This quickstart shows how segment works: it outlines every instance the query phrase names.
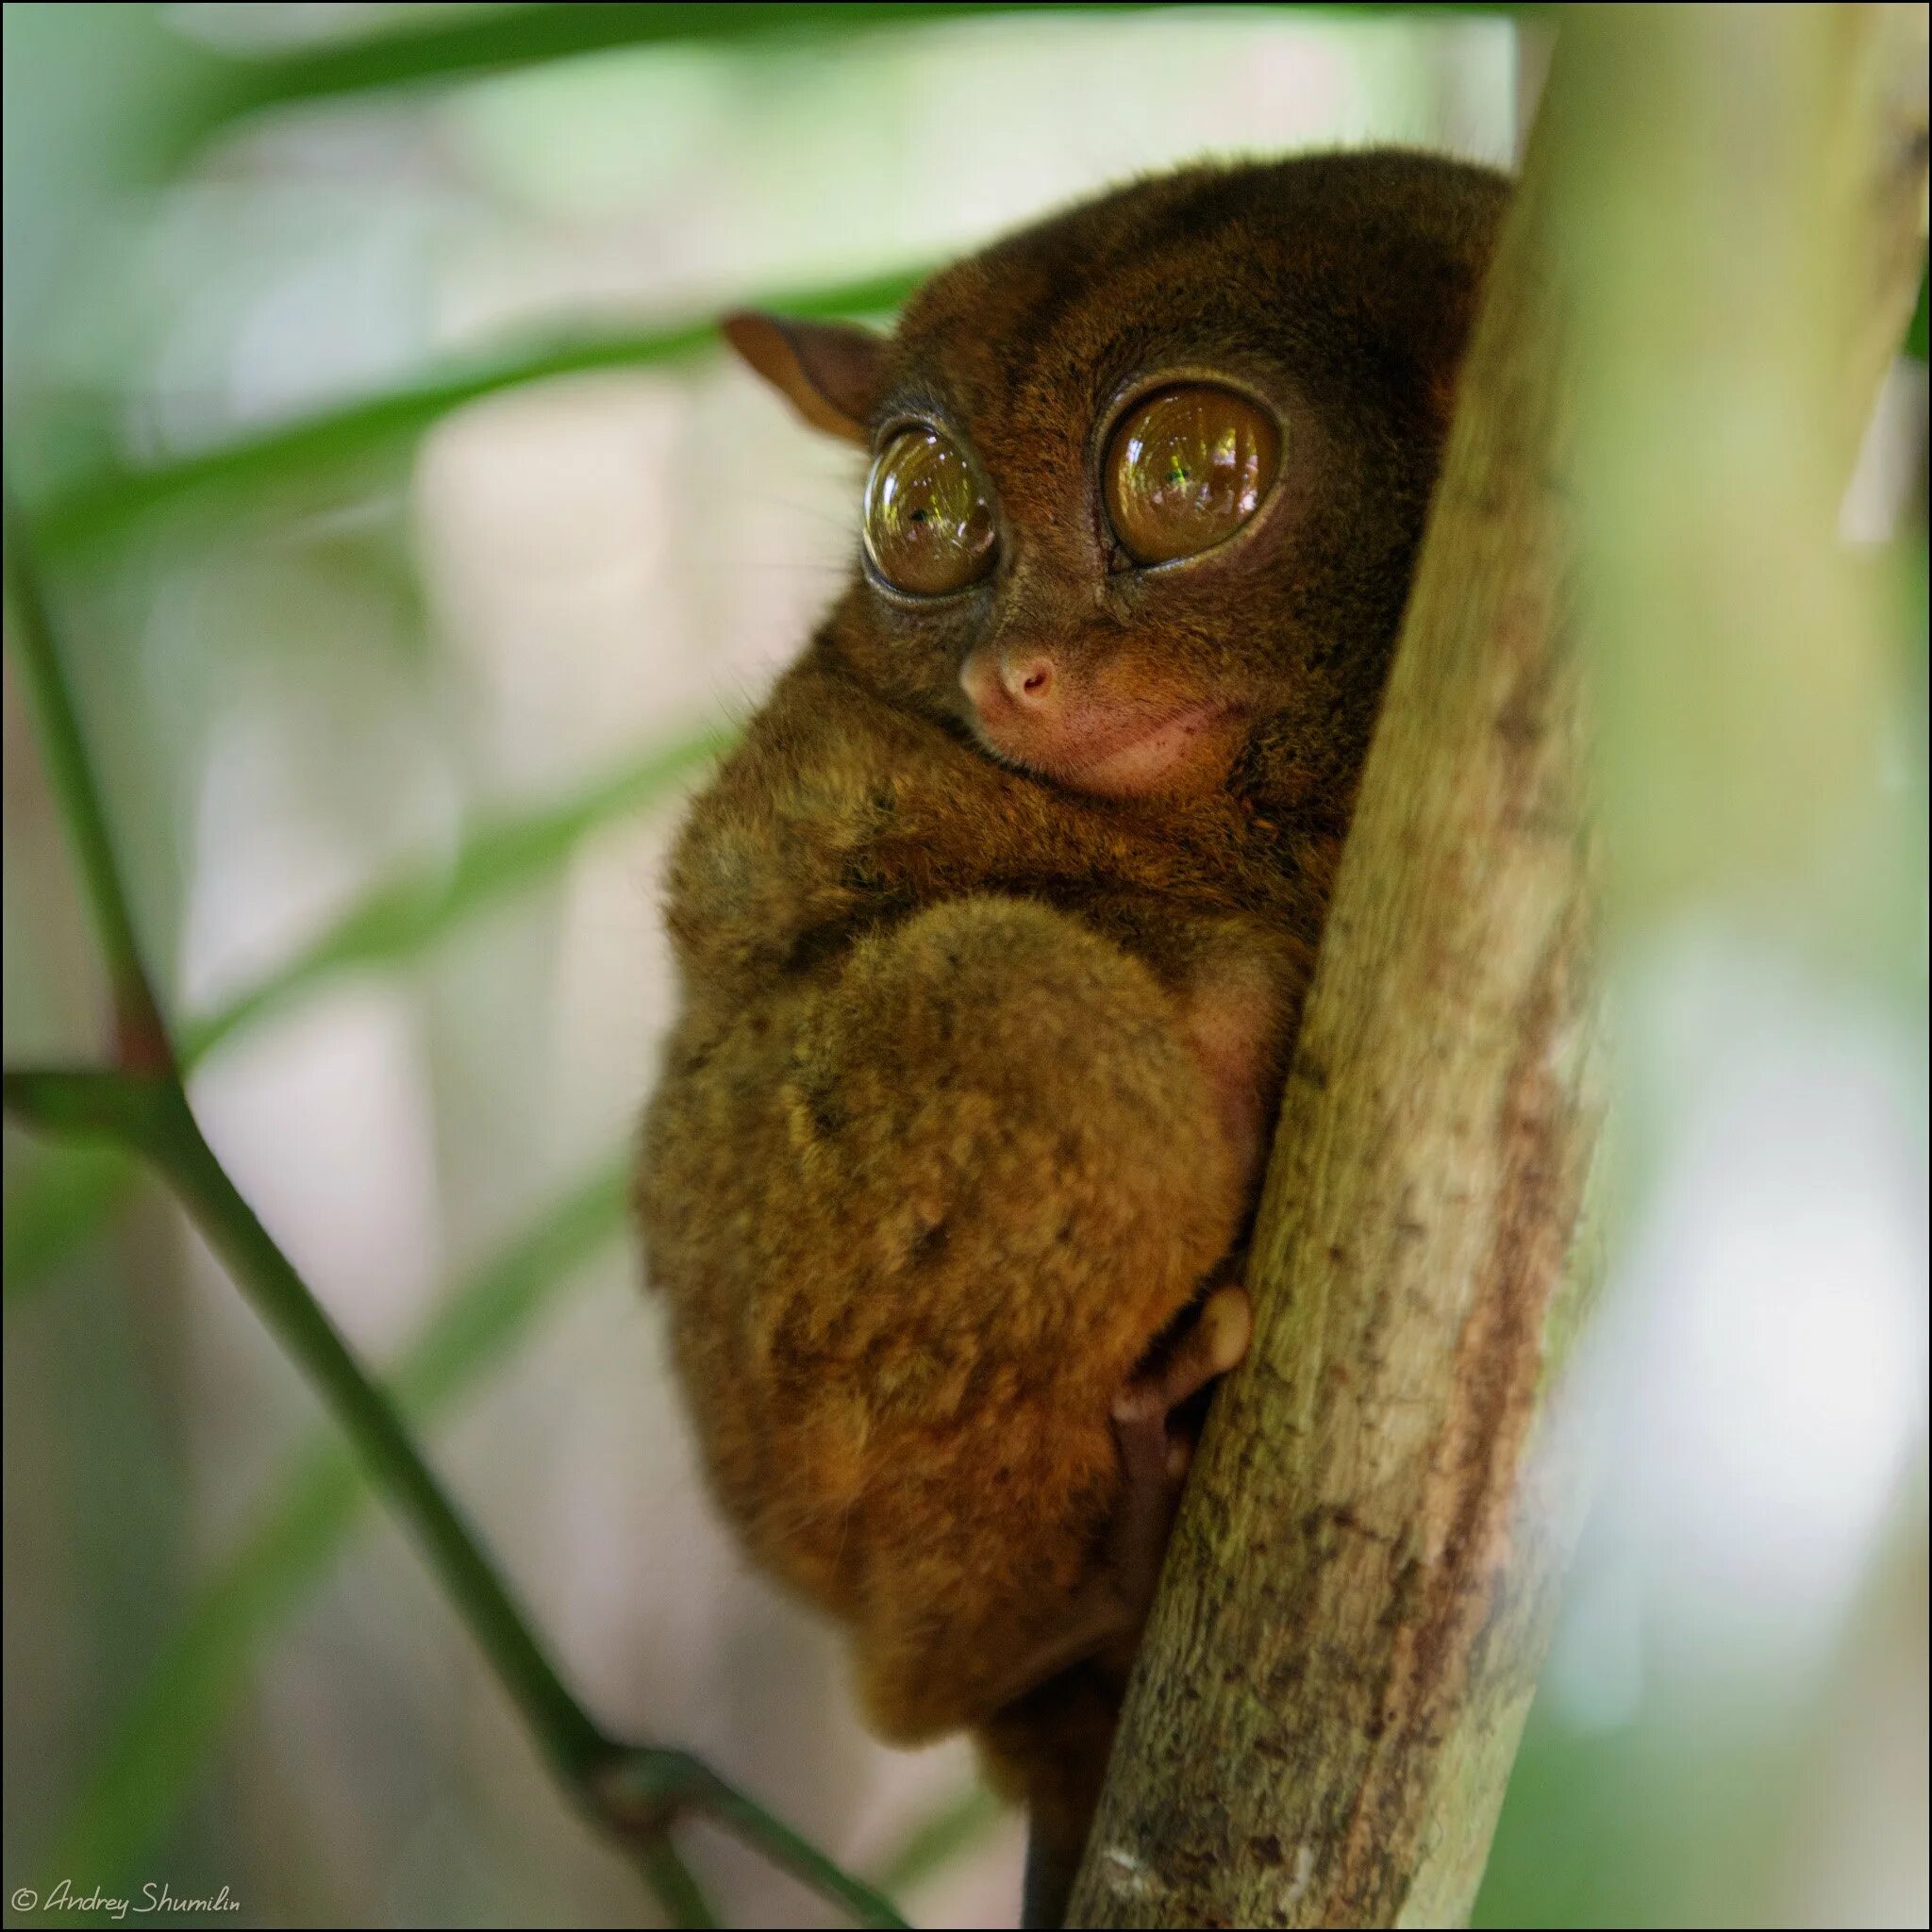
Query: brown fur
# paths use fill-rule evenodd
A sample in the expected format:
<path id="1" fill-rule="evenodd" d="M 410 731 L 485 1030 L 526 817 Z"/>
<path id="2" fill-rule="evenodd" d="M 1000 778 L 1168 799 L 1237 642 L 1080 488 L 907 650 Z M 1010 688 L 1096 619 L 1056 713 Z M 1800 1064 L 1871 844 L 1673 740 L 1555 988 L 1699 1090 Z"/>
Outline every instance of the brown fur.
<path id="1" fill-rule="evenodd" d="M 891 596 L 861 570 L 691 814 L 671 866 L 668 905 L 684 1003 L 647 1120 L 638 1195 L 654 1280 L 669 1300 L 678 1371 L 719 1500 L 760 1563 L 850 1626 L 868 1716 L 897 1741 L 976 1726 L 996 1772 L 1078 1844 L 1126 1657 L 1100 1657 L 1000 1709 L 1014 1660 L 1051 1640 L 1099 1561 L 1121 1483 L 1108 1409 L 1129 1376 L 1241 1238 L 1419 539 L 1458 360 L 1507 187 L 1489 172 L 1415 155 L 1375 152 L 1183 172 L 1136 185 L 1014 235 L 929 281 L 855 395 L 848 338 L 834 416 L 876 433 L 911 415 L 944 425 L 978 464 L 995 506 L 1001 560 L 985 585 L 925 604 Z M 1277 498 L 1224 553 L 1158 572 L 1120 568 L 1094 485 L 1098 421 L 1129 383 L 1171 369 L 1220 375 L 1269 399 L 1286 428 Z M 1047 652 L 1084 707 L 1149 719 L 1203 696 L 1226 706 L 1235 735 L 1203 784 L 1174 793 L 1102 799 L 994 760 L 976 741 L 959 672 L 972 652 Z"/>

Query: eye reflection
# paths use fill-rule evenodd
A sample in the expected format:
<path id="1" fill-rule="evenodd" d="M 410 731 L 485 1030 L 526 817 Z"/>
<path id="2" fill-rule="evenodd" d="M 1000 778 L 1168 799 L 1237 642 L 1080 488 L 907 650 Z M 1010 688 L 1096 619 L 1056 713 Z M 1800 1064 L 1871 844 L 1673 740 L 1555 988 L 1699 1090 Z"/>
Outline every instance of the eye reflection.
<path id="1" fill-rule="evenodd" d="M 1279 470 L 1282 435 L 1272 418 L 1256 405 L 1230 391 L 1198 383 L 1163 391 L 1138 405 L 1114 431 L 1105 462 L 1103 485 L 1108 513 L 1117 539 L 1133 561 L 1147 566 L 1195 555 L 1224 541 L 1253 516 Z"/>
<path id="2" fill-rule="evenodd" d="M 889 584 L 910 594 L 940 595 L 962 589 L 988 575 L 994 557 L 993 517 L 960 450 L 939 431 L 922 425 L 901 432 L 880 452 L 868 477 L 863 522 L 864 543 L 873 565 Z"/>

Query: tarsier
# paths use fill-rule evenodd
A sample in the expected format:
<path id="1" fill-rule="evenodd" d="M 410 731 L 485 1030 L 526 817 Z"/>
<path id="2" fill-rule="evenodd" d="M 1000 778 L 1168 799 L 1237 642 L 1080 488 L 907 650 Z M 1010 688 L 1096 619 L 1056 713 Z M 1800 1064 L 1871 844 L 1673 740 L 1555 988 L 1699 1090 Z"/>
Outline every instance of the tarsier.
<path id="1" fill-rule="evenodd" d="M 849 1626 L 864 1710 L 882 1736 L 908 1743 L 971 1726 L 993 1778 L 1031 1809 L 1027 1920 L 1058 1924 L 1086 1832 L 1206 1387 L 1245 1350 L 1248 1307 L 1236 1280 L 1284 1072 L 1438 467 L 1460 358 L 1508 187 L 1491 171 L 1415 153 L 1373 151 L 1185 171 L 1136 184 L 1013 235 L 928 280 L 888 339 L 848 326 L 733 316 L 729 340 L 811 423 L 871 452 L 858 554 L 848 587 L 690 814 L 670 866 L 667 905 L 683 1000 L 645 1128 L 639 1197 L 652 1278 L 668 1299 L 678 1372 L 716 1495 L 758 1564 Z"/>

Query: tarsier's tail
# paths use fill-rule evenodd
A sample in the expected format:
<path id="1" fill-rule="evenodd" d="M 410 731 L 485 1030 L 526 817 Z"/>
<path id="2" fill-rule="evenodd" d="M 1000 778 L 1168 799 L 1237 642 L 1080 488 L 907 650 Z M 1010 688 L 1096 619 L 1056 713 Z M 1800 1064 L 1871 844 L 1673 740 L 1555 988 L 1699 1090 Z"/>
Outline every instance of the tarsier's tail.
<path id="1" fill-rule="evenodd" d="M 1024 1928 L 1058 1928 L 1063 1926 L 1088 1831 L 1084 1823 L 1072 1829 L 1064 1822 L 1037 1812 L 1030 1814 L 1023 1889 L 1021 1924 Z"/>
<path id="2" fill-rule="evenodd" d="M 994 1783 L 1024 1799 L 1029 1816 L 1021 1924 L 1028 1928 L 1062 1926 L 1096 1810 L 1117 1724 L 1121 1689 L 1118 1675 L 1095 1663 L 1068 1671 L 998 1715 L 980 1733 L 981 1747 Z"/>

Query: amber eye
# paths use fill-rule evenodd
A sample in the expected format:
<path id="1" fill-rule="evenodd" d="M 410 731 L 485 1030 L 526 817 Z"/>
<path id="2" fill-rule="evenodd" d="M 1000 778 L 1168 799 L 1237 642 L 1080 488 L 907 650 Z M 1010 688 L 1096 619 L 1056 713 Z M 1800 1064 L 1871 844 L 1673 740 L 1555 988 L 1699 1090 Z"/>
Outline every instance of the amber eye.
<path id="1" fill-rule="evenodd" d="M 863 530 L 867 551 L 877 572 L 893 587 L 913 594 L 937 595 L 959 590 L 982 578 L 991 567 L 994 543 L 992 514 L 958 448 L 934 429 L 916 426 L 894 437 L 874 459 L 866 489 Z"/>
<path id="2" fill-rule="evenodd" d="M 1278 471 L 1281 437 L 1275 423 L 1259 407 L 1233 391 L 1207 385 L 1191 385 L 1159 391 L 1134 408 L 1116 428 L 1107 453 L 1103 477 L 1106 505 L 1117 539 L 1135 563 L 1150 565 L 1195 555 L 1226 539 L 1253 515 Z"/>

